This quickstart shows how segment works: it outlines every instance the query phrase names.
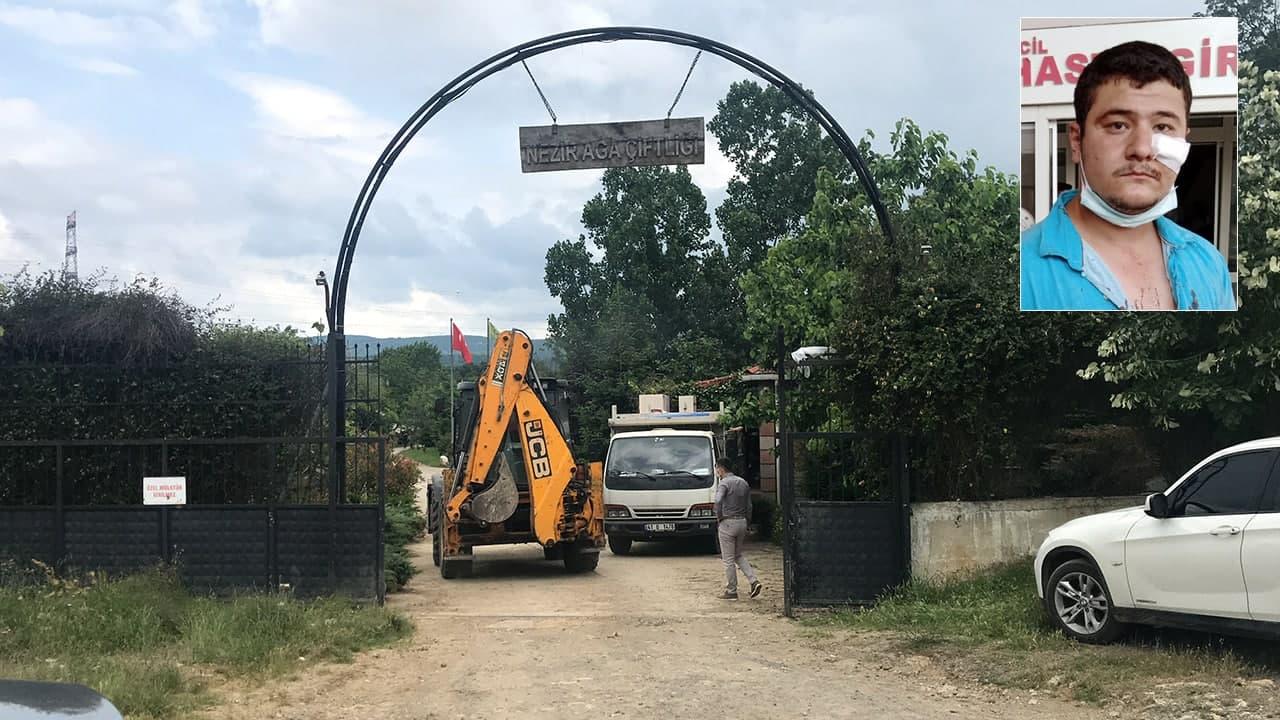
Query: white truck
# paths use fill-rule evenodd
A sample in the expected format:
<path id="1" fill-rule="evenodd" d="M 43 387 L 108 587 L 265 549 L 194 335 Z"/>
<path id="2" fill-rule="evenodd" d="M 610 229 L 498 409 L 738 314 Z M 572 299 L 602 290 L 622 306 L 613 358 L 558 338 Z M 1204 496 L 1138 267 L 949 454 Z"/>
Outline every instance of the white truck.
<path id="1" fill-rule="evenodd" d="M 690 539 L 701 544 L 708 551 L 717 551 L 717 525 L 713 504 L 717 480 L 714 473 L 716 459 L 724 450 L 724 430 L 720 422 L 723 405 L 716 411 L 696 410 L 694 396 L 680 396 L 678 410 L 671 413 L 667 395 L 639 395 L 638 412 L 619 414 L 615 405 L 609 419 L 611 436 L 604 464 L 605 531 L 611 551 L 617 555 L 627 555 L 635 541 Z"/>

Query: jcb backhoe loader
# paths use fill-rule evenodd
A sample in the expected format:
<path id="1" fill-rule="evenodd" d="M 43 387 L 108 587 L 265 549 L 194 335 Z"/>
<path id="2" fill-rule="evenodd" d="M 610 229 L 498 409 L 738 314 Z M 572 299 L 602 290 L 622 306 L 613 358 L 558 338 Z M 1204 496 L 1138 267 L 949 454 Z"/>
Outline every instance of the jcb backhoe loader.
<path id="1" fill-rule="evenodd" d="M 548 559 L 561 559 L 569 572 L 589 572 L 597 566 L 600 550 L 606 543 L 601 463 L 576 463 L 562 427 L 552 415 L 543 384 L 532 363 L 532 340 L 521 330 L 500 333 L 485 371 L 474 384 L 463 384 L 464 395 L 470 391 L 456 425 L 458 454 L 455 461 L 430 487 L 428 528 L 433 536 L 433 559 L 446 579 L 472 574 L 474 546 L 538 542 Z"/>

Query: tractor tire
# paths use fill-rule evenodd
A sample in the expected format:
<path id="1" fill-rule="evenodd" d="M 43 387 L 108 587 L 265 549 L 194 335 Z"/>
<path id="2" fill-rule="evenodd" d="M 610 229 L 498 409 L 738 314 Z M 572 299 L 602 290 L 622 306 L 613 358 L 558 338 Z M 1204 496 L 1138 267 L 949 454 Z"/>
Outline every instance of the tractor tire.
<path id="1" fill-rule="evenodd" d="M 580 546 L 565 546 L 563 552 L 563 559 L 566 570 L 572 574 L 591 572 L 597 568 L 599 560 L 599 551 L 585 552 Z"/>

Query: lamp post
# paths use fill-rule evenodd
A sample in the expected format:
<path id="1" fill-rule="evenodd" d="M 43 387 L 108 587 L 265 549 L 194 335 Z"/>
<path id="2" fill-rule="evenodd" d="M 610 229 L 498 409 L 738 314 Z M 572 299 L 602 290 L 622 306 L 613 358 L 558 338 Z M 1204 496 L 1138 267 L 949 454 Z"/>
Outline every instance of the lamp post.
<path id="1" fill-rule="evenodd" d="M 330 318 L 330 309 L 331 304 L 330 297 L 330 290 L 327 278 L 323 270 L 318 273 L 314 281 L 316 285 L 324 288 L 324 298 L 325 316 L 330 328 L 333 326 Z"/>
<path id="2" fill-rule="evenodd" d="M 324 271 L 320 271 L 314 281 L 315 285 L 323 287 L 325 300 L 325 315 L 329 331 L 326 345 L 327 375 L 330 397 L 330 466 L 328 494 L 331 508 L 335 506 L 345 491 L 345 445 L 338 440 L 345 435 L 345 339 L 342 333 L 336 332 L 329 284 Z"/>

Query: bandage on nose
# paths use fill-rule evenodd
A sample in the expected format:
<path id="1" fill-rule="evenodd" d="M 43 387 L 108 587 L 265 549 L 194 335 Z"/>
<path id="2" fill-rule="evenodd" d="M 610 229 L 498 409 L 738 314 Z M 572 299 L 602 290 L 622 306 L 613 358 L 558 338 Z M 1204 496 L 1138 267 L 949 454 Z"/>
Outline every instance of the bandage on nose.
<path id="1" fill-rule="evenodd" d="M 1153 150 L 1157 161 L 1169 168 L 1175 173 L 1179 172 L 1189 153 L 1190 143 L 1166 134 L 1157 133 L 1152 136 Z"/>

